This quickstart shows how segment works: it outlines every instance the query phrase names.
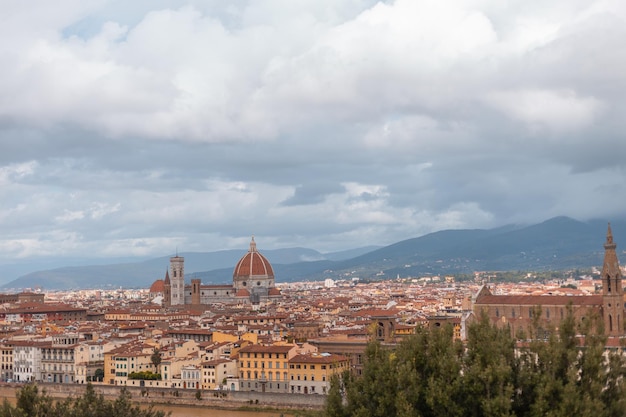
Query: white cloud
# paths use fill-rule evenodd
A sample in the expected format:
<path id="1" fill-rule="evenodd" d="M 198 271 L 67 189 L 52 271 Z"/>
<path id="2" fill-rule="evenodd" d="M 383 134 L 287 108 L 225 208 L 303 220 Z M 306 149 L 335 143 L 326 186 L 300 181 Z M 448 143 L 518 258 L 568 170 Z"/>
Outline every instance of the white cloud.
<path id="1" fill-rule="evenodd" d="M 580 97 L 573 91 L 524 90 L 520 91 L 510 91 L 492 92 L 486 100 L 497 109 L 516 119 L 526 123 L 531 130 L 546 130 L 557 133 L 565 133 L 582 129 L 592 125 L 597 119 L 603 107 L 603 102 L 593 97 Z"/>

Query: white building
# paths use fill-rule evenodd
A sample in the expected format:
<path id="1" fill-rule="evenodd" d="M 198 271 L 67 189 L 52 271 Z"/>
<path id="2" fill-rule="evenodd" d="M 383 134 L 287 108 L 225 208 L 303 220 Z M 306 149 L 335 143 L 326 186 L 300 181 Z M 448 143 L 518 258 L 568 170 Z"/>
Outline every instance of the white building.
<path id="1" fill-rule="evenodd" d="M 13 344 L 14 348 L 13 352 L 14 368 L 14 380 L 17 382 L 28 382 L 35 381 L 41 374 L 41 344 L 30 341 L 14 341 Z"/>

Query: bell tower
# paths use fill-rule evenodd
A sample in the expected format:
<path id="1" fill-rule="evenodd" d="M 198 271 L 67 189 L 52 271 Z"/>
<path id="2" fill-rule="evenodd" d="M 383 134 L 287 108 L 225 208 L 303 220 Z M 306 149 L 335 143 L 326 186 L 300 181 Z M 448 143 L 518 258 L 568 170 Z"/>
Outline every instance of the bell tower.
<path id="1" fill-rule="evenodd" d="M 605 327 L 605 331 L 608 336 L 620 336 L 624 334 L 624 306 L 622 282 L 622 276 L 616 252 L 616 245 L 613 240 L 612 231 L 609 223 L 607 232 L 606 241 L 604 245 L 605 251 L 603 266 L 601 274 L 602 284 L 603 306 L 603 311 Z"/>
<path id="2" fill-rule="evenodd" d="M 171 300 L 171 305 L 181 305 L 185 304 L 184 293 L 185 288 L 184 271 L 184 257 L 178 256 L 178 252 L 175 256 L 170 258 Z"/>

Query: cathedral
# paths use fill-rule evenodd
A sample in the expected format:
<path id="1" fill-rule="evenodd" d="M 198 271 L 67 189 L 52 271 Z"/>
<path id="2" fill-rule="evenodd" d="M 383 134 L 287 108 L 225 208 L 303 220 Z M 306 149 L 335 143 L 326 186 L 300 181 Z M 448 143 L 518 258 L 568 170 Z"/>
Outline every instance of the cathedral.
<path id="1" fill-rule="evenodd" d="M 185 283 L 184 258 L 177 255 L 170 258 L 170 266 L 163 280 L 157 280 L 151 288 L 163 286 L 163 305 L 167 307 L 185 307 L 206 305 L 219 303 L 224 304 L 244 304 L 259 305 L 281 298 L 281 291 L 275 287 L 275 281 L 273 269 L 269 261 L 258 251 L 253 237 L 248 251 L 237 263 L 234 269 L 232 286 L 228 284 L 220 285 L 203 285 L 199 279 L 191 279 L 190 284 Z"/>
<path id="2" fill-rule="evenodd" d="M 537 314 L 540 326 L 546 329 L 559 323 L 567 313 L 567 309 L 571 307 L 576 320 L 582 321 L 594 314 L 602 318 L 606 335 L 617 338 L 626 336 L 624 317 L 625 312 L 624 293 L 622 285 L 622 274 L 616 252 L 616 245 L 613 240 L 610 223 L 607 232 L 603 265 L 601 274 L 602 290 L 600 294 L 575 296 L 561 295 L 495 295 L 484 285 L 475 297 L 474 304 L 474 314 L 479 315 L 481 310 L 486 312 L 491 321 L 500 326 L 509 326 L 513 335 L 520 331 L 528 332 Z"/>

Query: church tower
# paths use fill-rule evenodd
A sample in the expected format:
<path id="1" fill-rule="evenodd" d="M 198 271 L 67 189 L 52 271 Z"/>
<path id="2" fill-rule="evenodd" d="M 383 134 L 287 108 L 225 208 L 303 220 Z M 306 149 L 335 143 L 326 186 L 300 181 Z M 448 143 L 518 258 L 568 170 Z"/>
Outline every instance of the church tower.
<path id="1" fill-rule="evenodd" d="M 604 315 L 605 331 L 608 336 L 622 336 L 624 333 L 624 307 L 622 281 L 622 276 L 616 252 L 616 245 L 613 240 L 611 228 L 609 223 L 607 232 L 606 243 L 604 244 L 605 252 L 603 266 L 601 275 L 602 283 L 603 307 Z"/>
<path id="2" fill-rule="evenodd" d="M 176 256 L 170 258 L 170 275 L 171 285 L 171 306 L 181 305 L 185 304 L 184 290 L 185 285 L 184 274 L 184 257 L 180 257 L 177 253 Z"/>
<path id="3" fill-rule="evenodd" d="M 169 276 L 169 271 L 166 271 L 165 277 L 164 280 L 164 293 L 163 298 L 164 296 L 163 304 L 164 306 L 169 307 L 171 306 L 171 282 Z"/>

